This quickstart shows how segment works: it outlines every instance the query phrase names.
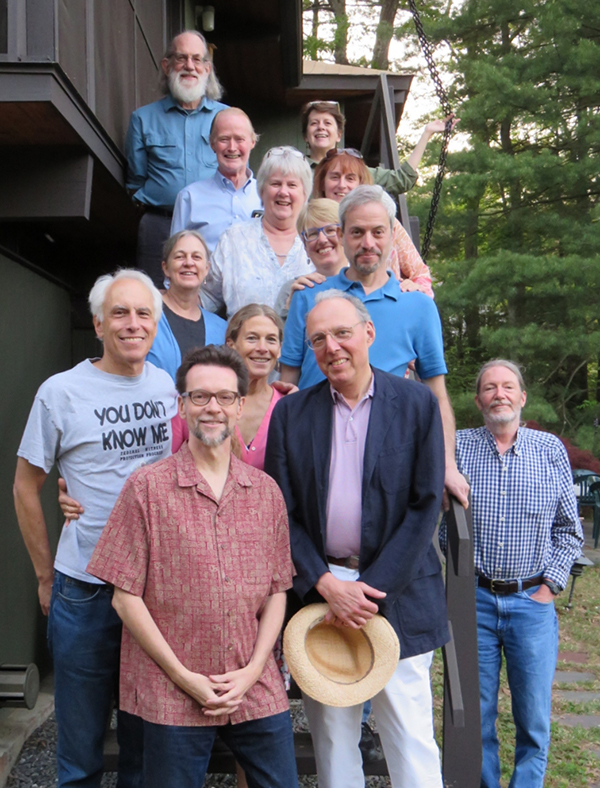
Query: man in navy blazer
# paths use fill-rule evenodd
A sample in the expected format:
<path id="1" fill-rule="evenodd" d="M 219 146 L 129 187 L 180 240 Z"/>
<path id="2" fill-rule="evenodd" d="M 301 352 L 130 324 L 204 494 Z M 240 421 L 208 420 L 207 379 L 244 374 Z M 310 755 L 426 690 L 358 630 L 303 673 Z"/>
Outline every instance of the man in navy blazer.
<path id="1" fill-rule="evenodd" d="M 322 291 L 307 318 L 307 337 L 327 381 L 280 400 L 270 421 L 265 470 L 277 481 L 286 499 L 290 524 L 292 555 L 297 572 L 293 588 L 303 604 L 325 600 L 331 608 L 326 618 L 334 625 L 360 629 L 377 611 L 386 617 L 400 638 L 401 656 L 396 672 L 386 687 L 372 699 L 393 788 L 442 788 L 438 750 L 434 738 L 429 670 L 434 650 L 449 640 L 441 566 L 432 543 L 444 485 L 444 444 L 438 402 L 427 386 L 370 368 L 368 351 L 376 332 L 362 301 L 340 290 Z M 364 788 L 364 778 L 359 747 L 362 705 L 335 709 L 303 696 L 313 740 L 320 788 Z"/>

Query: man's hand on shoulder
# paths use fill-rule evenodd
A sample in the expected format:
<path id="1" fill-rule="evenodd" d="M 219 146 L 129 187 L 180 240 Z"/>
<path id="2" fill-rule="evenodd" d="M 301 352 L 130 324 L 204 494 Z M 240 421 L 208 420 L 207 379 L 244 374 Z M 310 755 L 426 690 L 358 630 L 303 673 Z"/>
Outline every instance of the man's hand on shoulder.
<path id="1" fill-rule="evenodd" d="M 468 483 L 464 476 L 459 472 L 456 465 L 450 466 L 447 465 L 445 473 L 445 487 L 443 495 L 443 508 L 446 512 L 449 508 L 449 495 L 455 496 L 464 508 L 468 508 L 468 497 L 470 488 Z"/>
<path id="2" fill-rule="evenodd" d="M 360 581 L 343 581 L 336 578 L 332 573 L 328 572 L 320 577 L 315 587 L 329 605 L 330 609 L 325 618 L 325 622 L 338 626 L 345 626 L 356 629 L 363 627 L 378 611 L 378 606 L 366 596 L 382 600 L 387 594 Z"/>

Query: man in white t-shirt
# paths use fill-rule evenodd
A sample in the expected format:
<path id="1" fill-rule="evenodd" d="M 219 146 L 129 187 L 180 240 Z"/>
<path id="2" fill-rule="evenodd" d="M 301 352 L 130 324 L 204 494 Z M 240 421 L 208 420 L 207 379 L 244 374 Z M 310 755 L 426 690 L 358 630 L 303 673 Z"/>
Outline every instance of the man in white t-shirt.
<path id="1" fill-rule="evenodd" d="M 72 369 L 49 378 L 38 390 L 19 449 L 14 491 L 18 521 L 39 582 L 38 594 L 43 613 L 49 615 L 48 639 L 54 662 L 55 704 L 58 732 L 58 786 L 100 786 L 103 764 L 103 738 L 118 679 L 121 623 L 112 606 L 112 589 L 84 571 L 125 480 L 136 468 L 171 454 L 171 419 L 176 411 L 176 395 L 170 375 L 144 361 L 154 339 L 162 308 L 162 298 L 145 273 L 125 269 L 99 278 L 91 290 L 89 300 L 97 335 L 103 343 L 103 357 L 82 362 Z M 79 519 L 65 523 L 53 563 L 40 497 L 42 486 L 55 462 L 70 492 L 82 505 Z M 141 783 L 141 744 L 139 720 L 119 712 L 118 727 L 120 749 L 119 788 L 137 788 Z"/>

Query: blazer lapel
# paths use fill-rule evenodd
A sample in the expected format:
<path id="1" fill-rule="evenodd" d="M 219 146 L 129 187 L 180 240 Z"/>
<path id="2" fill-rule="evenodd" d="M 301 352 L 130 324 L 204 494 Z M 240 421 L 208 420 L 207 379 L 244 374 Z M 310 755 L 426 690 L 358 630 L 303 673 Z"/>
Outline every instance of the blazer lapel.
<path id="1" fill-rule="evenodd" d="M 362 494 L 364 500 L 366 490 L 370 481 L 380 453 L 384 436 L 390 423 L 397 417 L 397 396 L 384 377 L 375 373 L 375 388 L 371 410 L 365 448 L 363 467 Z"/>

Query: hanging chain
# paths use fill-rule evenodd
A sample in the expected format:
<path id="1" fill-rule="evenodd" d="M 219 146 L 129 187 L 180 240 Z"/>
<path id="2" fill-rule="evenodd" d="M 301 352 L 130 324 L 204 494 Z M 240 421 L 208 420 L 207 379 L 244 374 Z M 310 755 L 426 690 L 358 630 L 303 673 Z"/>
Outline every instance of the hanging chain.
<path id="1" fill-rule="evenodd" d="M 447 156 L 449 141 L 451 134 L 452 120 L 450 119 L 446 124 L 443 136 L 437 174 L 434 185 L 431 204 L 421 251 L 421 256 L 423 260 L 427 259 L 436 218 L 447 161 Z M 418 37 L 436 93 L 445 116 L 451 115 L 451 109 L 447 94 L 441 80 L 433 58 L 433 50 L 425 34 L 420 16 L 414 0 L 407 0 L 414 20 Z"/>

